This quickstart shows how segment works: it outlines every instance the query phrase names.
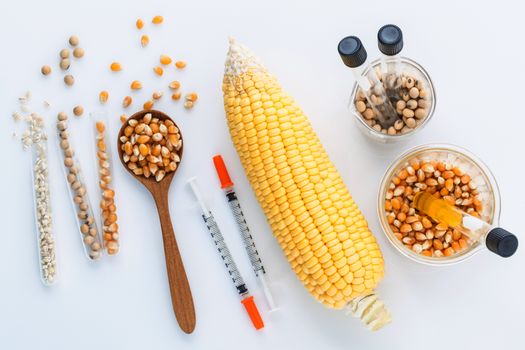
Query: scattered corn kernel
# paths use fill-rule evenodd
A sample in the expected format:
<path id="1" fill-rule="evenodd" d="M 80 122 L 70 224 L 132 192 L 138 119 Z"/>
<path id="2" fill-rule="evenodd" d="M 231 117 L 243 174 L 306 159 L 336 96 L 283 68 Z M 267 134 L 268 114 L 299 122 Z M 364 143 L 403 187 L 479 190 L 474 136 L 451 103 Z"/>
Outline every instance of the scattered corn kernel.
<path id="1" fill-rule="evenodd" d="M 130 88 L 134 90 L 141 89 L 142 87 L 142 83 L 140 81 L 136 80 L 135 80 L 130 84 Z"/>
<path id="2" fill-rule="evenodd" d="M 124 123 L 127 121 L 127 115 L 123 114 L 120 116 L 120 120 L 123 124 Z"/>
<path id="3" fill-rule="evenodd" d="M 118 62 L 112 62 L 110 66 L 111 71 L 117 72 L 115 71 L 121 71 L 122 69 L 122 67 L 120 63 Z"/>
<path id="4" fill-rule="evenodd" d="M 171 97 L 173 101 L 174 100 L 180 100 L 181 96 L 181 93 L 180 92 L 176 92 L 174 93 L 173 93 Z"/>
<path id="5" fill-rule="evenodd" d="M 129 107 L 132 103 L 132 99 L 131 96 L 125 96 L 123 100 L 122 106 L 125 108 Z"/>
<path id="6" fill-rule="evenodd" d="M 187 100 L 186 102 L 185 100 L 184 106 L 186 109 L 190 109 L 193 108 L 194 104 L 192 101 Z"/>
<path id="7" fill-rule="evenodd" d="M 161 91 L 157 91 L 153 93 L 152 96 L 152 97 L 154 100 L 158 100 L 163 96 L 163 92 Z"/>
<path id="8" fill-rule="evenodd" d="M 153 108 L 154 102 L 150 100 L 149 100 L 144 103 L 143 107 L 145 110 L 149 110 Z"/>
<path id="9" fill-rule="evenodd" d="M 186 100 L 188 101 L 195 102 L 198 98 L 198 97 L 197 93 L 193 92 L 188 93 L 185 97 Z"/>
<path id="10" fill-rule="evenodd" d="M 169 88 L 173 90 L 179 89 L 181 85 L 179 81 L 173 81 L 169 84 Z"/>
<path id="11" fill-rule="evenodd" d="M 162 76 L 164 71 L 163 72 L 163 68 L 159 66 L 157 66 L 153 68 L 153 70 L 157 75 Z"/>
<path id="12" fill-rule="evenodd" d="M 106 103 L 109 97 L 109 95 L 107 91 L 101 91 L 99 94 L 99 100 L 101 104 L 102 102 L 102 104 Z"/>
<path id="13" fill-rule="evenodd" d="M 139 17 L 136 21 L 136 26 L 138 30 L 139 28 L 139 30 L 143 28 L 144 24 L 143 20 L 140 18 Z"/>
<path id="14" fill-rule="evenodd" d="M 169 65 L 172 61 L 172 60 L 169 56 L 162 54 L 160 57 L 160 63 L 164 65 Z"/>
<path id="15" fill-rule="evenodd" d="M 150 40 L 148 35 L 142 35 L 141 38 L 141 45 L 142 47 L 146 47 L 149 44 Z"/>
<path id="16" fill-rule="evenodd" d="M 181 69 L 185 68 L 186 66 L 186 62 L 184 61 L 176 61 L 175 64 L 176 68 Z"/>
<path id="17" fill-rule="evenodd" d="M 153 17 L 152 22 L 154 24 L 159 24 L 163 23 L 163 17 L 159 15 Z"/>

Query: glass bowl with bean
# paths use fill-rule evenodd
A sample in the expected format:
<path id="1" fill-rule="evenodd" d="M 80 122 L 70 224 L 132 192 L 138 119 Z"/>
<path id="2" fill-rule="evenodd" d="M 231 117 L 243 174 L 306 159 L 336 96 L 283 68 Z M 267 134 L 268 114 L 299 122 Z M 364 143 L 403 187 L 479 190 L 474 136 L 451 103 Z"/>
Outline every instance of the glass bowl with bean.
<path id="1" fill-rule="evenodd" d="M 366 75 L 371 68 L 375 69 L 386 90 L 388 98 L 395 109 L 398 118 L 392 126 L 382 126 L 375 113 L 366 98 L 363 92 L 356 83 L 353 88 L 349 104 L 350 109 L 360 130 L 370 138 L 381 143 L 390 143 L 405 140 L 427 125 L 434 113 L 436 102 L 436 97 L 433 83 L 430 77 L 423 67 L 416 62 L 406 57 L 401 57 L 394 61 L 385 60 L 384 64 L 390 65 L 396 62 L 397 68 L 394 74 L 382 74 L 382 61 L 379 59 L 372 61 L 369 68 L 362 73 Z"/>
<path id="2" fill-rule="evenodd" d="M 386 171 L 380 186 L 377 209 L 382 229 L 390 242 L 401 254 L 417 262 L 429 265 L 449 265 L 463 261 L 482 249 L 483 244 L 471 240 L 456 229 L 450 228 L 445 224 L 437 222 L 417 210 L 414 205 L 414 197 L 419 192 L 424 191 L 447 201 L 458 208 L 493 225 L 499 224 L 500 208 L 500 196 L 498 186 L 493 175 L 485 164 L 469 151 L 456 146 L 445 144 L 431 144 L 416 147 L 399 156 Z"/>

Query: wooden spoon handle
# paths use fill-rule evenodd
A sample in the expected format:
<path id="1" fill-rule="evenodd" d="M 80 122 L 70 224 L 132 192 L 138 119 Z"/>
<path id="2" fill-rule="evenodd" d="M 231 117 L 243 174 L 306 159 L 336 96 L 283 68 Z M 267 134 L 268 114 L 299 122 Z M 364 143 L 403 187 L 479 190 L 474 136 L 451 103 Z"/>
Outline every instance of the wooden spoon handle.
<path id="1" fill-rule="evenodd" d="M 172 303 L 176 318 L 181 329 L 186 333 L 192 333 L 196 324 L 196 316 L 190 287 L 178 247 L 175 236 L 169 212 L 167 191 L 162 191 L 158 196 L 154 196 L 160 220 L 164 245 L 164 250 Z"/>

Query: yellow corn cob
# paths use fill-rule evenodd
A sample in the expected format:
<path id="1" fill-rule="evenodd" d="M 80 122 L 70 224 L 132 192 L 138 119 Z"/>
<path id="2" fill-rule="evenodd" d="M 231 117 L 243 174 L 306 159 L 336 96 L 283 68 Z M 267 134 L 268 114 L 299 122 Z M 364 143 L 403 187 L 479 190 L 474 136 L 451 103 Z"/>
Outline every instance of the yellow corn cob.
<path id="1" fill-rule="evenodd" d="M 337 170 L 331 162 L 306 117 L 290 96 L 283 92 L 278 82 L 256 58 L 244 47 L 231 39 L 229 52 L 226 60 L 223 84 L 224 104 L 231 137 L 252 186 L 276 237 L 298 277 L 313 296 L 320 302 L 329 307 L 339 309 L 346 306 L 372 329 L 378 329 L 390 321 L 390 316 L 373 292 L 384 273 L 383 260 L 379 247 L 366 222 L 343 182 Z"/>

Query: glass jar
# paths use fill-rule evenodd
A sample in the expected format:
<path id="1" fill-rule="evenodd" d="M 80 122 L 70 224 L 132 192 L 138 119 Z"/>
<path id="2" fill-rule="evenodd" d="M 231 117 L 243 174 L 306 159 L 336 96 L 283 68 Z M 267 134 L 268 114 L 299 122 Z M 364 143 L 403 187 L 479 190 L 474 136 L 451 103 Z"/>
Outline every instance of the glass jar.
<path id="1" fill-rule="evenodd" d="M 383 133 L 374 129 L 367 124 L 366 120 L 357 110 L 355 106 L 356 97 L 359 90 L 358 84 L 354 83 L 349 103 L 349 108 L 360 130 L 371 139 L 381 143 L 391 143 L 406 140 L 425 127 L 433 116 L 435 110 L 436 98 L 434 86 L 430 77 L 423 67 L 416 62 L 406 57 L 391 58 L 392 62 L 399 60 L 399 65 L 402 72 L 410 75 L 423 82 L 428 92 L 428 99 L 429 103 L 427 117 L 411 131 L 401 134 L 391 135 Z M 371 67 L 380 70 L 383 62 L 389 63 L 389 59 L 375 59 L 370 65 L 361 75 L 367 75 Z"/>
<path id="2" fill-rule="evenodd" d="M 398 157 L 387 169 L 380 186 L 377 209 L 381 227 L 391 244 L 403 255 L 414 261 L 425 264 L 438 266 L 449 265 L 463 261 L 484 248 L 482 243 L 477 242 L 462 250 L 448 257 L 430 257 L 419 254 L 408 248 L 398 240 L 387 221 L 385 206 L 385 200 L 392 178 L 397 174 L 399 170 L 409 165 L 410 161 L 414 159 L 425 161 L 435 160 L 444 162 L 460 168 L 471 176 L 472 180 L 477 184 L 478 196 L 484 207 L 480 213 L 481 219 L 492 225 L 498 225 L 500 214 L 500 195 L 497 182 L 487 166 L 477 157 L 465 149 L 450 144 L 429 144 L 413 148 Z"/>

